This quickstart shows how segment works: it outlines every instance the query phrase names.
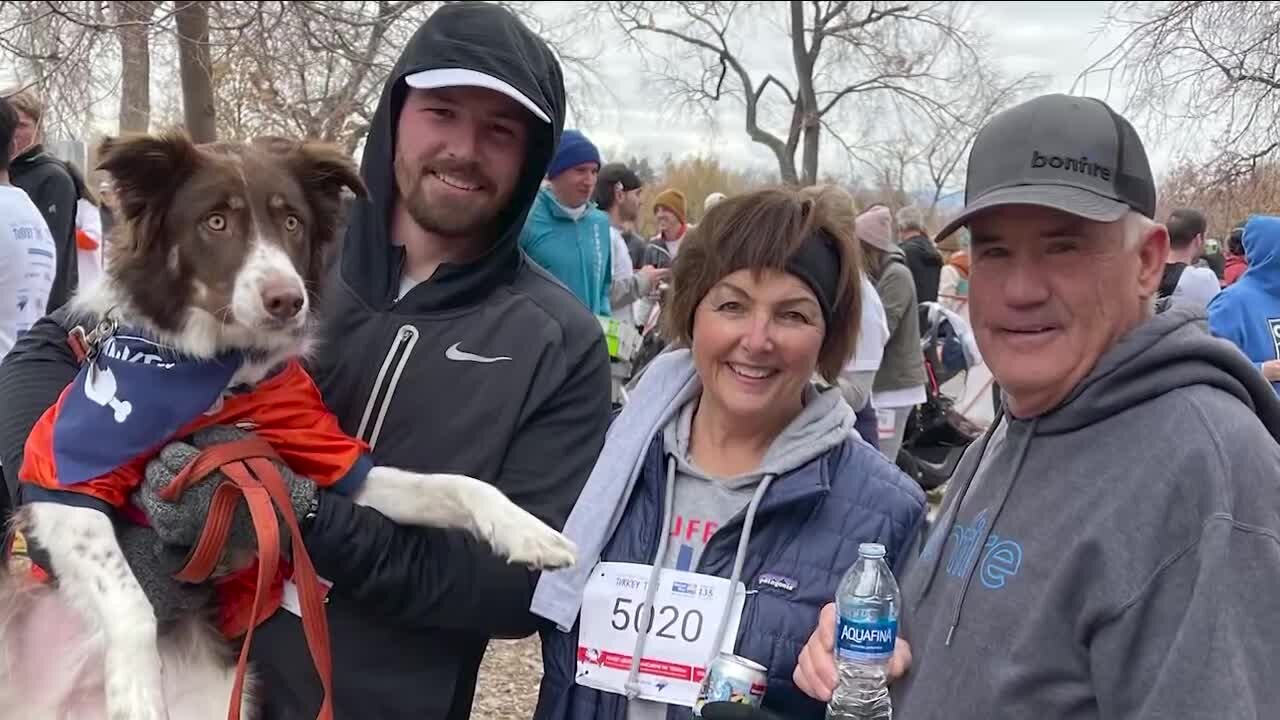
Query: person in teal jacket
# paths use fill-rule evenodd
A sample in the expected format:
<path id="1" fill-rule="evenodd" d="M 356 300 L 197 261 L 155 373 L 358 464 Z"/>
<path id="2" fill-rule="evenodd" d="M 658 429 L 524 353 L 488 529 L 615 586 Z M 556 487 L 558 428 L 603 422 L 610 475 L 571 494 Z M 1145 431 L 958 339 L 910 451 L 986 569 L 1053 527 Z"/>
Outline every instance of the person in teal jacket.
<path id="1" fill-rule="evenodd" d="M 596 147 L 579 131 L 566 129 L 547 173 L 548 182 L 540 191 L 521 234 L 520 246 L 530 258 L 564 285 L 596 315 L 609 316 L 611 312 L 609 292 L 612 284 L 610 218 L 590 201 L 601 165 L 600 155 Z"/>

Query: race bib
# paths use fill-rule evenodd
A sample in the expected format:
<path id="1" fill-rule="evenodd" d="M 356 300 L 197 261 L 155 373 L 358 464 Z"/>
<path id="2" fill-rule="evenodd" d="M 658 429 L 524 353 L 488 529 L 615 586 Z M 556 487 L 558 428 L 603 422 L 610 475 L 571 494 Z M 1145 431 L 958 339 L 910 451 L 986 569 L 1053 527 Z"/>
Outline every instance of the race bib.
<path id="1" fill-rule="evenodd" d="M 715 634 L 724 617 L 731 590 L 728 579 L 671 569 L 662 569 L 651 608 L 645 605 L 651 566 L 641 564 L 602 562 L 594 569 L 585 589 L 580 622 L 576 683 L 606 692 L 626 695 L 627 680 L 639 633 L 643 630 L 647 635 L 640 663 L 640 699 L 692 707 L 709 663 L 721 651 L 733 652 L 745 599 L 745 587 L 740 581 L 733 591 L 733 601 L 722 647 L 714 648 Z"/>

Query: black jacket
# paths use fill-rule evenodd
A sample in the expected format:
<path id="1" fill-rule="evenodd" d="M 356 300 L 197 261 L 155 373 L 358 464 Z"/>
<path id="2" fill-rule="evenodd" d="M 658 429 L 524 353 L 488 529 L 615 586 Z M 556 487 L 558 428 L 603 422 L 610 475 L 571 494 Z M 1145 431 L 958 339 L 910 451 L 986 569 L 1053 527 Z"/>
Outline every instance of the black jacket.
<path id="1" fill-rule="evenodd" d="M 528 511 L 561 528 L 602 447 L 611 403 L 608 355 L 599 324 L 574 296 L 521 255 L 516 241 L 563 126 L 564 92 L 560 70 L 548 47 L 496 5 L 461 3 L 442 6 L 411 40 L 386 85 L 364 153 L 363 173 L 371 199 L 354 204 L 337 280 L 328 290 L 324 342 L 311 370 L 346 431 L 371 442 L 377 463 L 420 471 L 462 473 L 491 482 Z M 467 719 L 479 665 L 489 637 L 525 637 L 536 628 L 528 608 L 537 575 L 504 562 L 463 532 L 402 527 L 340 496 L 324 494 L 305 542 L 320 575 L 335 583 L 328 602 L 337 717 L 377 720 Z M 435 276 L 396 301 L 403 251 L 389 241 L 387 217 L 396 193 L 392 169 L 393 131 L 405 90 L 404 75 L 426 68 L 459 66 L 483 70 L 519 88 L 555 120 L 554 127 L 535 122 L 522 175 L 491 252 L 472 265 L 441 265 Z M 63 333 L 47 319 L 22 340 L 0 369 L 0 434 L 6 467 L 16 467 L 26 432 L 72 376 Z M 313 720 L 320 694 L 298 618 L 281 609 L 257 630 L 252 654 L 267 702 L 267 720 Z M 459 352 L 512 359 L 484 364 L 453 359 Z"/>
<path id="2" fill-rule="evenodd" d="M 900 246 L 915 282 L 918 302 L 936 302 L 937 298 L 943 259 L 940 252 L 929 238 L 923 235 L 917 235 L 902 242 Z"/>
<path id="3" fill-rule="evenodd" d="M 57 253 L 55 278 L 51 287 L 47 308 L 50 313 L 67 302 L 78 286 L 77 246 L 75 240 L 75 221 L 78 196 L 73 180 L 62 161 L 44 151 L 41 145 L 35 145 L 13 159 L 9 172 L 12 184 L 24 190 L 35 204 L 44 218 L 55 244 Z"/>

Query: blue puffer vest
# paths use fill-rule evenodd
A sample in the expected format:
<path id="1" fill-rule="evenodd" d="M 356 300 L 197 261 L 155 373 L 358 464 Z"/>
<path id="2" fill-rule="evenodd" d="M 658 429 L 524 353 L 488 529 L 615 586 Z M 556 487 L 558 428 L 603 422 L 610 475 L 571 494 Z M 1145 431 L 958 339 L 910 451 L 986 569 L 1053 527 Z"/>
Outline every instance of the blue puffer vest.
<path id="1" fill-rule="evenodd" d="M 829 452 L 774 480 L 761 501 L 754 523 L 742 576 L 748 594 L 734 651 L 769 668 L 764 706 L 794 719 L 823 718 L 825 708 L 796 689 L 791 678 L 801 649 L 816 625 L 820 608 L 833 601 L 839 580 L 856 559 L 859 543 L 878 542 L 886 546 L 888 562 L 895 568 L 924 522 L 925 498 L 918 486 L 866 443 L 852 436 Z M 544 671 L 535 720 L 626 720 L 627 698 L 576 685 L 577 627 L 564 634 L 548 623 L 541 631 Z M 641 473 L 621 523 L 602 553 L 601 561 L 652 563 L 657 552 L 662 521 L 666 476 L 665 449 L 660 432 L 648 449 Z M 699 562 L 698 572 L 726 578 L 730 577 L 745 511 L 716 531 Z M 667 720 L 684 720 L 692 715 L 687 708 L 671 707 Z"/>

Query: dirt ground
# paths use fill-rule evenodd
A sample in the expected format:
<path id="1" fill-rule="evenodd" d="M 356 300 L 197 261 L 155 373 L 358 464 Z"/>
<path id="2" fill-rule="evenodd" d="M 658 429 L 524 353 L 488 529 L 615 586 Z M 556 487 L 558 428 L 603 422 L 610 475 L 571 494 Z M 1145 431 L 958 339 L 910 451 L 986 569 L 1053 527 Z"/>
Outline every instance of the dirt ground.
<path id="1" fill-rule="evenodd" d="M 532 716 L 536 703 L 542 665 L 539 640 L 536 635 L 523 640 L 513 641 L 494 640 L 490 643 L 480 671 L 477 689 L 471 717 L 476 720 L 527 720 Z"/>

